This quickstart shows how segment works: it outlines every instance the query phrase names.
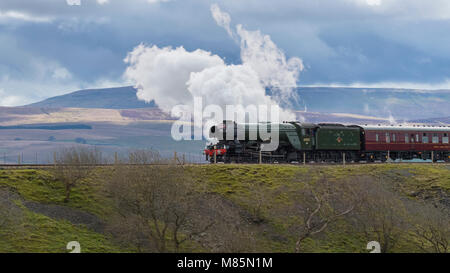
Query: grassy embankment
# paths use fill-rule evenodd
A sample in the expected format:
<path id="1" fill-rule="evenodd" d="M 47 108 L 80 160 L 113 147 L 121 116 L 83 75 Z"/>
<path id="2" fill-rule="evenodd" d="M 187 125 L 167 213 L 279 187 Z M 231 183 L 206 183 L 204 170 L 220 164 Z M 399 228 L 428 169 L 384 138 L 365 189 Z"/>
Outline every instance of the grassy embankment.
<path id="1" fill-rule="evenodd" d="M 433 202 L 448 198 L 450 191 L 450 165 L 414 164 L 386 164 L 380 165 L 323 166 L 263 165 L 209 165 L 188 167 L 199 184 L 211 192 L 219 194 L 247 213 L 250 217 L 256 215 L 263 220 L 259 223 L 251 223 L 250 227 L 255 237 L 254 250 L 261 252 L 293 252 L 296 238 L 295 230 L 291 230 L 289 221 L 273 212 L 294 202 L 292 193 L 302 188 L 304 184 L 318 179 L 319 176 L 325 176 L 331 181 L 351 179 L 351 177 L 364 176 L 380 179 L 392 186 L 392 190 L 404 198 L 410 200 Z M 133 251 L 132 247 L 126 249 L 120 246 L 105 232 L 97 232 L 82 225 L 77 225 L 67 220 L 53 218 L 32 210 L 25 206 L 26 202 L 63 206 L 72 208 L 77 211 L 93 214 L 106 223 L 112 213 L 112 201 L 103 187 L 105 177 L 109 176 L 110 170 L 98 169 L 94 175 L 74 188 L 69 203 L 64 203 L 64 186 L 54 179 L 48 170 L 0 170 L 0 190 L 6 189 L 18 195 L 12 202 L 23 212 L 21 221 L 7 227 L 0 227 L 0 252 L 68 252 L 65 248 L 68 241 L 79 241 L 83 252 L 110 252 Z M 304 252 L 366 252 L 365 247 L 368 241 L 360 233 L 356 233 L 348 221 L 342 220 L 337 222 L 323 233 L 306 240 L 302 248 Z M 392 251 L 401 252 L 417 252 L 414 235 L 406 234 Z M 184 251 L 206 251 L 200 247 L 190 244 Z M 292 215 L 293 222 L 296 216 Z"/>

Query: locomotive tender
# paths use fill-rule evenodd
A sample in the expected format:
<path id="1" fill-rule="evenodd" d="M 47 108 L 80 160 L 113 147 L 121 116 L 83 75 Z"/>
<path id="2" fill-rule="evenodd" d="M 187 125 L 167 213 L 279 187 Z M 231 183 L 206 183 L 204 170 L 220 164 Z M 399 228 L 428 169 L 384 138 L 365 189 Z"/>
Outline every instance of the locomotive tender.
<path id="1" fill-rule="evenodd" d="M 213 126 L 210 130 L 210 137 L 224 136 L 216 144 L 207 146 L 205 150 L 206 160 L 227 163 L 255 163 L 259 162 L 268 163 L 311 162 L 354 162 L 364 161 L 369 162 L 402 159 L 407 160 L 418 159 L 450 162 L 450 146 L 449 142 L 450 126 L 400 125 L 366 125 L 318 124 L 295 122 L 285 122 L 278 124 L 267 123 L 247 124 L 238 124 L 232 121 L 224 121 L 223 124 Z M 270 132 L 273 125 L 279 126 L 279 145 L 275 151 L 268 152 L 261 150 L 262 144 L 269 142 L 258 134 L 261 128 Z M 245 132 L 245 139 L 237 138 L 238 128 Z M 258 137 L 248 138 L 252 133 Z"/>

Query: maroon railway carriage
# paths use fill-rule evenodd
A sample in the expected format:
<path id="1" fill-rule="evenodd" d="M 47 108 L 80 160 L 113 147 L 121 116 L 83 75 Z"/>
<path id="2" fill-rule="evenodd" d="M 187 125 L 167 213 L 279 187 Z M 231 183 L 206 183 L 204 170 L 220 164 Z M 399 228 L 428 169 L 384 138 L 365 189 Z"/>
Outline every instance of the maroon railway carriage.
<path id="1" fill-rule="evenodd" d="M 382 125 L 376 126 L 361 126 L 363 135 L 362 140 L 363 152 L 362 156 L 369 161 L 373 161 L 377 160 L 386 161 L 389 156 L 392 159 L 403 159 L 408 160 L 417 158 L 426 160 L 427 159 L 450 161 L 450 146 L 449 142 L 450 126 L 386 126 Z"/>

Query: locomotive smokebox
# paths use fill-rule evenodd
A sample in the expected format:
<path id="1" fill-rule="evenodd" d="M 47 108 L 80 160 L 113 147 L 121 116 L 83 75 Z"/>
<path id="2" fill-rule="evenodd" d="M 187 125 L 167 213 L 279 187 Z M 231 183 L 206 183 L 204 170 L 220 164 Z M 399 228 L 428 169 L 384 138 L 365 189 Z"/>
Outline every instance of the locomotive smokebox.
<path id="1" fill-rule="evenodd" d="M 216 125 L 215 125 L 211 127 L 209 131 L 209 137 L 212 138 L 217 138 L 218 134 L 217 136 L 217 132 L 219 132 L 219 127 Z"/>
<path id="2" fill-rule="evenodd" d="M 218 124 L 211 127 L 209 131 L 209 137 L 211 138 L 215 138 L 219 140 L 226 140 L 224 139 L 230 140 L 234 139 L 235 136 L 236 124 L 234 121 L 224 120 L 223 122 Z"/>

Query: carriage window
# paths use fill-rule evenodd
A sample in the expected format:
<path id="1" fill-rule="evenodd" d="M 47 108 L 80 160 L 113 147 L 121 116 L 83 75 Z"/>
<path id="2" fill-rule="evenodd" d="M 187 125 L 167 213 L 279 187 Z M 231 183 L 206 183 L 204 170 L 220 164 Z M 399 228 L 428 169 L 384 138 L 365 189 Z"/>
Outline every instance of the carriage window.
<path id="1" fill-rule="evenodd" d="M 423 133 L 422 142 L 424 143 L 428 143 L 429 142 L 428 139 L 427 133 Z"/>
<path id="2" fill-rule="evenodd" d="M 442 143 L 447 144 L 449 143 L 449 138 L 447 133 L 444 133 L 444 135 L 442 139 Z"/>
<path id="3" fill-rule="evenodd" d="M 375 136 L 376 142 L 379 142 L 379 135 L 377 133 Z"/>
<path id="4" fill-rule="evenodd" d="M 414 138 L 415 138 L 413 134 L 411 134 L 411 143 L 414 143 Z"/>
<path id="5" fill-rule="evenodd" d="M 409 135 L 407 134 L 405 134 L 405 143 L 409 143 Z"/>
<path id="6" fill-rule="evenodd" d="M 390 143 L 390 134 L 388 133 L 386 133 L 386 143 Z"/>
<path id="7" fill-rule="evenodd" d="M 437 133 L 434 133 L 432 139 L 432 143 L 439 143 L 439 137 Z"/>
<path id="8" fill-rule="evenodd" d="M 416 142 L 419 142 L 419 134 L 416 134 Z"/>
<path id="9" fill-rule="evenodd" d="M 396 134 L 394 134 L 396 133 L 392 134 L 392 141 L 395 142 L 396 142 Z"/>

